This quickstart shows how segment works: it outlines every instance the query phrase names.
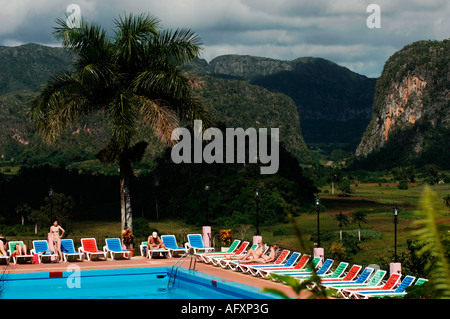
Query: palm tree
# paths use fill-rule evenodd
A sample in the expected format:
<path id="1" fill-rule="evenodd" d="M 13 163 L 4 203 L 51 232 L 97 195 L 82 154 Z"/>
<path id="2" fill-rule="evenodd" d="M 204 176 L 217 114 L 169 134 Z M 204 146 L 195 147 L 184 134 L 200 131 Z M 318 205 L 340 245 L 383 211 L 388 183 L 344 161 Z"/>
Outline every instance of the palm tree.
<path id="1" fill-rule="evenodd" d="M 82 21 L 80 28 L 70 28 L 63 19 L 56 19 L 55 37 L 62 40 L 64 48 L 75 53 L 76 58 L 72 66 L 72 71 L 54 75 L 45 85 L 37 98 L 33 101 L 31 115 L 44 141 L 51 143 L 66 129 L 71 127 L 82 116 L 101 111 L 108 123 L 111 135 L 108 145 L 97 154 L 98 159 L 108 165 L 118 162 L 120 173 L 121 215 L 122 228 L 132 228 L 132 220 L 129 183 L 133 175 L 132 162 L 140 162 L 148 144 L 144 141 L 136 141 L 141 126 L 148 126 L 164 142 L 172 146 L 171 134 L 181 120 L 191 121 L 195 119 L 202 119 L 205 128 L 212 123 L 202 103 L 192 94 L 192 81 L 180 67 L 198 57 L 201 51 L 199 37 L 190 30 L 170 30 L 160 31 L 160 21 L 149 14 L 127 15 L 114 20 L 115 28 L 113 37 L 107 37 L 106 31 L 99 26 Z"/>
<path id="2" fill-rule="evenodd" d="M 348 225 L 349 221 L 349 217 L 341 212 L 340 212 L 334 217 L 335 221 L 337 221 L 339 229 L 340 229 L 340 239 L 342 242 L 342 229 L 343 227 Z"/>
<path id="3" fill-rule="evenodd" d="M 365 223 L 369 222 L 366 219 L 367 214 L 365 211 L 361 210 L 356 210 L 358 211 L 353 212 L 352 217 L 352 222 L 357 222 L 358 224 L 358 236 L 360 242 L 361 240 L 361 223 Z"/>

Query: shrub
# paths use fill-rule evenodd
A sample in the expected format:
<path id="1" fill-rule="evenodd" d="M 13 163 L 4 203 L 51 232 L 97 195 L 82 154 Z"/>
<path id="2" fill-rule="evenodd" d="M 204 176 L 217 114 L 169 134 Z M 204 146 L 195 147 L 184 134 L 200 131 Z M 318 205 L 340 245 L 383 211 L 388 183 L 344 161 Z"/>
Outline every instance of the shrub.
<path id="1" fill-rule="evenodd" d="M 397 189 L 406 190 L 408 189 L 408 183 L 405 181 L 400 181 L 397 187 L 399 188 Z"/>
<path id="2" fill-rule="evenodd" d="M 151 228 L 150 230 L 149 222 L 144 218 L 135 218 L 137 219 L 133 219 L 133 234 L 137 237 L 143 237 L 147 238 L 151 233 Z"/>

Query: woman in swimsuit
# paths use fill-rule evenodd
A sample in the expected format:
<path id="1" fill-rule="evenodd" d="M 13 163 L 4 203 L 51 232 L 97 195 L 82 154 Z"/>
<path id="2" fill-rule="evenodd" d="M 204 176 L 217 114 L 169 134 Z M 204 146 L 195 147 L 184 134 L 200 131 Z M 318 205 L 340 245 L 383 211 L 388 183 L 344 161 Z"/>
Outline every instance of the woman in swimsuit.
<path id="1" fill-rule="evenodd" d="M 241 260 L 241 261 L 249 259 L 256 259 L 261 257 L 264 252 L 263 247 L 263 245 L 261 241 L 260 241 L 256 244 L 258 245 L 256 249 L 255 250 L 251 249 L 244 255 L 232 256 L 228 259 L 237 260 Z"/>
<path id="2" fill-rule="evenodd" d="M 63 235 L 65 231 L 61 226 L 59 226 L 57 221 L 55 220 L 53 224 L 50 228 L 50 233 L 52 234 L 53 246 L 55 250 L 55 252 L 57 252 L 59 256 L 59 261 L 62 260 L 61 245 L 61 244 L 60 240 Z M 61 230 L 61 235 L 60 233 Z"/>
<path id="3" fill-rule="evenodd" d="M 269 255 L 262 255 L 261 257 L 252 259 L 242 260 L 241 263 L 267 263 L 272 262 L 275 260 L 276 252 L 278 248 L 278 246 L 274 245 L 275 246 L 271 246 Z"/>

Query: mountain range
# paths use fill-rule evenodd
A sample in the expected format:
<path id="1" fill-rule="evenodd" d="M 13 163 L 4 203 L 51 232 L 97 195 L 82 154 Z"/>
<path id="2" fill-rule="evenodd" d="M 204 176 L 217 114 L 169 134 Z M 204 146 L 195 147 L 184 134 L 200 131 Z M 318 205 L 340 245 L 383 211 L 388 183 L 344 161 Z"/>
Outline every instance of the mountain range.
<path id="1" fill-rule="evenodd" d="M 304 57 L 289 61 L 242 55 L 222 55 L 208 62 L 199 58 L 184 67 L 199 83 L 195 90 L 221 125 L 229 127 L 280 127 L 280 140 L 285 148 L 301 163 L 307 164 L 317 160 L 310 151 L 311 146 L 329 144 L 333 147 L 356 153 L 355 160 L 357 168 L 382 169 L 405 163 L 420 165 L 429 162 L 447 163 L 448 156 L 447 152 L 438 152 L 436 147 L 449 145 L 449 64 L 449 40 L 439 41 L 421 41 L 410 44 L 389 58 L 379 79 L 369 78 L 322 58 Z M 27 44 L 17 47 L 0 47 L 0 155 L 5 159 L 17 158 L 29 164 L 55 160 L 55 156 L 64 163 L 82 161 L 94 158 L 96 153 L 108 140 L 109 132 L 100 114 L 82 121 L 65 135 L 57 147 L 43 146 L 27 117 L 27 101 L 37 93 L 39 85 L 47 80 L 52 74 L 69 69 L 74 59 L 73 55 L 58 47 L 48 47 L 36 44 Z M 164 148 L 149 132 L 141 132 L 150 144 L 149 159 L 163 152 Z"/>

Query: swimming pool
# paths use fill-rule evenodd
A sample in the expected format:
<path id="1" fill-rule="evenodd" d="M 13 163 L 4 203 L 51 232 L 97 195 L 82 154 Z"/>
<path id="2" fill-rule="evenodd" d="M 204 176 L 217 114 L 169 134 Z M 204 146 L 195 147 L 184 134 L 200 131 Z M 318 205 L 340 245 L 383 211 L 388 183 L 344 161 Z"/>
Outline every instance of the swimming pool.
<path id="1" fill-rule="evenodd" d="M 239 283 L 229 281 L 203 273 L 183 268 L 178 269 L 174 285 L 168 285 L 171 267 L 156 267 L 154 268 L 129 268 L 119 269 L 29 273 L 4 274 L 2 284 L 2 292 L 0 299 L 273 299 L 274 295 L 262 293 L 259 289 Z"/>

